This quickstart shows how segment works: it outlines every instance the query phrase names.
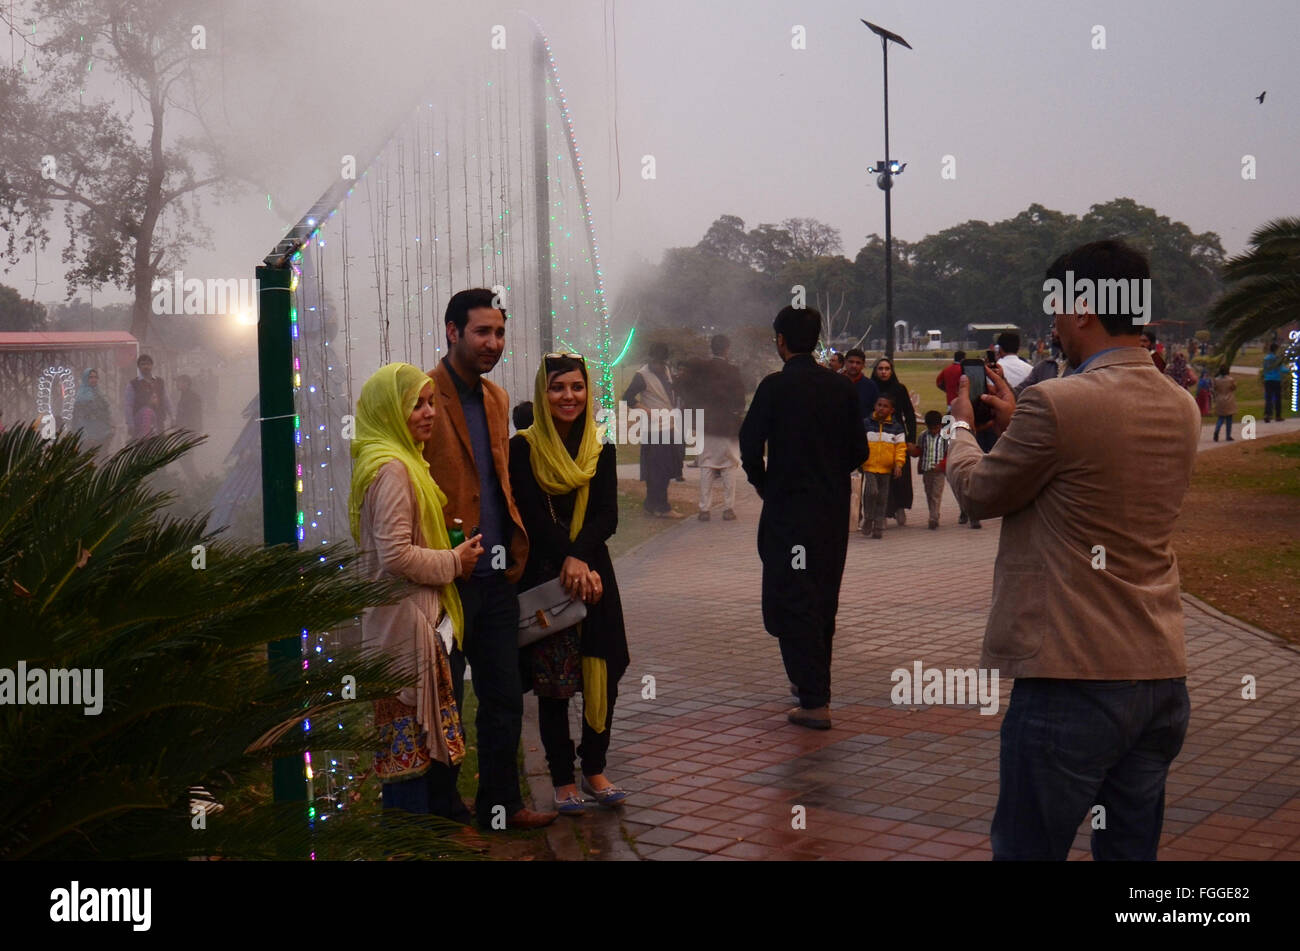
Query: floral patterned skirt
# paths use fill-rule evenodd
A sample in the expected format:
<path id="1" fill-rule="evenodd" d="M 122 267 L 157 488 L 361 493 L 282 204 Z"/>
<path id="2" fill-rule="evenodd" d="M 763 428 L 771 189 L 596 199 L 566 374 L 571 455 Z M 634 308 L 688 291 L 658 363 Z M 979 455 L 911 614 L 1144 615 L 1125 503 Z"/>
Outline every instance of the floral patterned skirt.
<path id="1" fill-rule="evenodd" d="M 536 696 L 552 698 L 572 698 L 581 688 L 582 677 L 581 658 L 581 624 L 544 638 L 531 646 L 532 685 Z"/>
<path id="2" fill-rule="evenodd" d="M 416 707 L 401 703 L 395 696 L 374 701 L 375 722 L 383 745 L 375 756 L 375 772 L 383 783 L 418 778 L 428 770 L 430 763 L 438 759 L 430 747 L 428 733 L 418 722 Z M 454 696 L 450 668 L 445 652 L 438 649 L 435 662 L 436 691 L 439 702 L 437 714 L 452 765 L 460 764 L 465 754 L 465 734 Z"/>

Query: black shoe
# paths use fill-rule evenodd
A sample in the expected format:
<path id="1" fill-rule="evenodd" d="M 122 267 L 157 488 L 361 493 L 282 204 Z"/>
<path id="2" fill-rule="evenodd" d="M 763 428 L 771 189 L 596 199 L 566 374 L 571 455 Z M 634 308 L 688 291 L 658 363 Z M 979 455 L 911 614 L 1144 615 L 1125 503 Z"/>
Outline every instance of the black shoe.
<path id="1" fill-rule="evenodd" d="M 968 515 L 964 512 L 960 512 L 959 523 L 961 525 L 967 524 L 968 520 Z"/>

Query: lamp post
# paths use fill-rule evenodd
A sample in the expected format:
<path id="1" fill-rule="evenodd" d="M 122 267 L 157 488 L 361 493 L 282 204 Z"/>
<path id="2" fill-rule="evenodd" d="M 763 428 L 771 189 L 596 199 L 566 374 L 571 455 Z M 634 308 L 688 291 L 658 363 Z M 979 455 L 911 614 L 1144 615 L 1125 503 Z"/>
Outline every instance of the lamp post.
<path id="1" fill-rule="evenodd" d="M 885 159 L 868 169 L 868 173 L 878 175 L 877 182 L 879 188 L 884 191 L 885 205 L 886 304 L 886 327 L 887 331 L 885 355 L 892 360 L 894 353 L 894 325 L 892 317 L 892 247 L 891 202 L 892 179 L 905 169 L 906 163 L 900 163 L 890 158 L 888 108 L 888 46 L 891 41 L 909 49 L 913 48 L 902 37 L 868 21 L 861 19 L 865 26 L 874 33 L 881 37 L 883 57 L 884 85 L 884 117 Z"/>

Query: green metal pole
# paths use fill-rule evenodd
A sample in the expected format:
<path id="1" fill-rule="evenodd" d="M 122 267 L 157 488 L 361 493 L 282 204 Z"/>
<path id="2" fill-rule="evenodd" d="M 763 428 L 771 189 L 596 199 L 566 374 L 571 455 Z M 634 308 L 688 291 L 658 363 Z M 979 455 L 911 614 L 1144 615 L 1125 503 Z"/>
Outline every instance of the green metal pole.
<path id="1" fill-rule="evenodd" d="M 296 544 L 296 518 L 293 371 L 290 282 L 293 274 L 287 264 L 283 267 L 258 266 L 256 272 L 259 288 L 258 346 L 264 543 L 268 546 L 280 544 Z M 278 757 L 273 762 L 272 788 L 275 801 L 307 801 L 306 771 L 300 756 Z M 301 667 L 301 642 L 297 631 L 268 645 L 268 660 L 273 669 L 296 670 Z"/>

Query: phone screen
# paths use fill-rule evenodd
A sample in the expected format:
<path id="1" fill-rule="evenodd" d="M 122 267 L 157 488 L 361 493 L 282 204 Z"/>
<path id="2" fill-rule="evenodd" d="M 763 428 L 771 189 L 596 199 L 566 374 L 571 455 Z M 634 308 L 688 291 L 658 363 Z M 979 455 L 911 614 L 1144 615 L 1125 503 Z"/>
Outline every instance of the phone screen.
<path id="1" fill-rule="evenodd" d="M 965 359 L 962 364 L 962 371 L 970 381 L 969 398 L 974 408 L 981 406 L 980 398 L 986 391 L 986 371 L 984 362 L 978 359 Z"/>

